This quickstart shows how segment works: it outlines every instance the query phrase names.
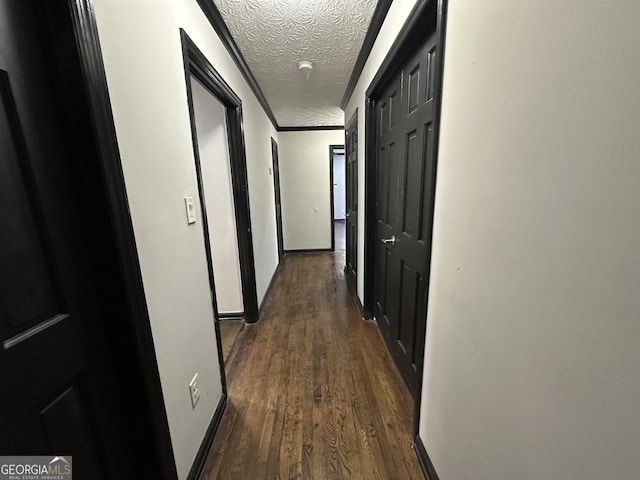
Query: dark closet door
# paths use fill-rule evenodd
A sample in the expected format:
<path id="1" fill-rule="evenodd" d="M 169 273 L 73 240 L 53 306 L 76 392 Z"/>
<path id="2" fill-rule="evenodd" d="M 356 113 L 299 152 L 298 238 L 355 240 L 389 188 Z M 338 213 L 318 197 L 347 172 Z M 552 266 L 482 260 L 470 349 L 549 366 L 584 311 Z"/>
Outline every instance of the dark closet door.
<path id="1" fill-rule="evenodd" d="M 418 366 L 423 360 L 426 317 L 427 274 L 432 224 L 432 188 L 435 169 L 432 128 L 434 116 L 433 98 L 435 53 L 435 35 L 432 35 L 393 76 L 380 97 L 376 99 L 377 130 L 376 201 L 376 231 L 378 242 L 375 261 L 375 315 L 390 350 L 410 390 L 416 395 Z"/>
<path id="2" fill-rule="evenodd" d="M 282 215 L 281 200 L 279 169 L 278 146 L 276 141 L 272 137 L 271 141 L 272 151 L 273 175 L 275 200 L 276 220 L 277 234 L 278 252 L 279 260 L 281 260 L 284 254 L 283 237 Z"/>
<path id="3" fill-rule="evenodd" d="M 352 282 L 353 286 L 357 287 L 357 243 L 358 231 L 357 229 L 358 221 L 358 124 L 357 119 L 358 113 L 357 109 L 346 130 L 346 157 L 345 166 L 346 170 L 345 174 L 346 196 L 346 258 L 345 269 L 348 277 Z"/>
<path id="4" fill-rule="evenodd" d="M 124 417 L 126 410 L 120 381 L 115 364 L 116 348 L 109 341 L 110 312 L 114 311 L 105 299 L 105 289 L 110 288 L 102 280 L 100 243 L 88 220 L 94 211 L 91 201 L 83 192 L 84 178 L 93 159 L 78 155 L 62 95 L 64 84 L 56 74 L 60 71 L 51 46 L 56 41 L 49 35 L 45 4 L 30 0 L 0 0 L 0 343 L 0 452 L 4 455 L 72 455 L 75 478 L 136 478 L 136 452 L 145 451 L 147 447 L 134 445 L 136 420 Z M 138 392 L 130 392 L 132 401 L 140 397 Z"/>

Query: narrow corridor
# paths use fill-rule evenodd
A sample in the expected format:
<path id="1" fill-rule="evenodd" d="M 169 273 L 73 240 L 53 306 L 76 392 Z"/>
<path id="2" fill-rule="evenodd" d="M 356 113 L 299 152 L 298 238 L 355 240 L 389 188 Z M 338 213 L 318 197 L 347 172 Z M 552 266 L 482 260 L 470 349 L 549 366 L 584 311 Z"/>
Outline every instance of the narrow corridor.
<path id="1" fill-rule="evenodd" d="M 375 323 L 363 320 L 359 314 L 355 298 L 346 285 L 343 272 L 344 251 L 291 254 L 285 256 L 261 321 L 242 330 L 231 348 L 226 366 L 229 398 L 226 410 L 207 459 L 201 479 L 361 479 L 423 479 L 412 445 L 412 423 L 413 401 L 393 363 Z"/>

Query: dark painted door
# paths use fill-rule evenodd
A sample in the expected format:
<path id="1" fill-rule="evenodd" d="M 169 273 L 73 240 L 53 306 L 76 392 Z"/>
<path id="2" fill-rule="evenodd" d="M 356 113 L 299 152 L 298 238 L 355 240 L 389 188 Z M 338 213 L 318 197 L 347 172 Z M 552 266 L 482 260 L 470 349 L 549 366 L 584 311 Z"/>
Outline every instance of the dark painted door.
<path id="1" fill-rule="evenodd" d="M 110 305 L 105 299 L 107 286 L 102 276 L 100 242 L 88 218 L 94 209 L 82 190 L 88 164 L 95 160 L 78 155 L 69 116 L 65 113 L 68 103 L 62 100 L 64 86 L 57 74 L 59 65 L 54 62 L 55 54 L 44 5 L 32 0 L 0 0 L 0 342 L 0 452 L 4 455 L 71 455 L 76 478 L 135 478 L 135 455 L 145 447 L 132 445 L 137 422 L 124 418 L 125 404 L 113 352 L 118 350 L 109 340 Z M 131 399 L 138 399 L 138 393 L 132 392 Z"/>
<path id="2" fill-rule="evenodd" d="M 357 109 L 346 130 L 346 158 L 345 165 L 346 171 L 345 175 L 346 193 L 346 258 L 345 271 L 353 286 L 357 286 L 357 243 L 358 231 L 357 229 L 358 221 L 358 124 L 357 119 L 358 113 Z"/>
<path id="3" fill-rule="evenodd" d="M 281 260 L 284 254 L 283 237 L 282 216 L 280 183 L 279 170 L 278 147 L 277 143 L 273 138 L 271 139 L 272 153 L 273 173 L 275 204 L 276 216 L 277 238 L 279 260 Z"/>
<path id="4" fill-rule="evenodd" d="M 376 205 L 376 231 L 378 242 L 375 261 L 375 316 L 394 359 L 408 386 L 415 397 L 418 382 L 417 373 L 423 360 L 426 317 L 427 274 L 430 251 L 432 220 L 433 177 L 435 173 L 432 127 L 434 116 L 433 92 L 436 48 L 434 34 L 403 65 L 393 76 L 376 103 L 377 126 Z"/>

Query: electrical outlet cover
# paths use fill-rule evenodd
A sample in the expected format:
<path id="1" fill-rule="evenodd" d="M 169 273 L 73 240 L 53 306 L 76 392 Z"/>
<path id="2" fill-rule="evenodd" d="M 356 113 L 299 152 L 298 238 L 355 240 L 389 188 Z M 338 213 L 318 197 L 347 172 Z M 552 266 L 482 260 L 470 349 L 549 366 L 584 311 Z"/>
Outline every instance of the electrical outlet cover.
<path id="1" fill-rule="evenodd" d="M 189 384 L 189 389 L 192 406 L 195 410 L 196 405 L 198 402 L 200 397 L 200 393 L 198 385 L 198 374 L 196 373 L 193 378 Z"/>

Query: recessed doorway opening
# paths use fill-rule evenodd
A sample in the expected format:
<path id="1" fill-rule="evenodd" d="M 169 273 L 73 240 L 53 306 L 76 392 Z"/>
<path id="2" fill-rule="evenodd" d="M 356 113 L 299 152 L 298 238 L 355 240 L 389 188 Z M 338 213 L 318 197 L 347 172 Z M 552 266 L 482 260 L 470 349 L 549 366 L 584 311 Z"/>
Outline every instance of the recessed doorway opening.
<path id="1" fill-rule="evenodd" d="M 242 330 L 245 323 L 255 323 L 258 319 L 258 308 L 248 192 L 248 184 L 241 101 L 184 31 L 181 31 L 188 105 L 191 121 L 194 154 L 201 214 L 203 239 L 207 256 L 207 265 L 214 317 L 214 322 L 224 395 L 226 395 L 225 360 L 229 352 L 223 352 L 226 343 L 221 332 L 229 324 L 233 324 L 232 330 Z"/>
<path id="2" fill-rule="evenodd" d="M 345 150 L 344 145 L 330 145 L 330 180 L 331 202 L 332 242 L 332 251 L 341 252 L 345 252 L 346 240 L 346 229 L 345 225 L 346 215 L 346 190 L 345 175 L 346 171 L 345 158 Z"/>
<path id="3" fill-rule="evenodd" d="M 233 196 L 227 130 L 224 105 L 192 75 L 190 80 L 191 84 L 195 125 L 200 159 L 201 178 L 204 191 L 203 198 L 207 216 L 207 232 L 209 236 L 211 261 L 213 266 L 218 319 L 243 319 L 244 312 L 234 200 Z"/>

